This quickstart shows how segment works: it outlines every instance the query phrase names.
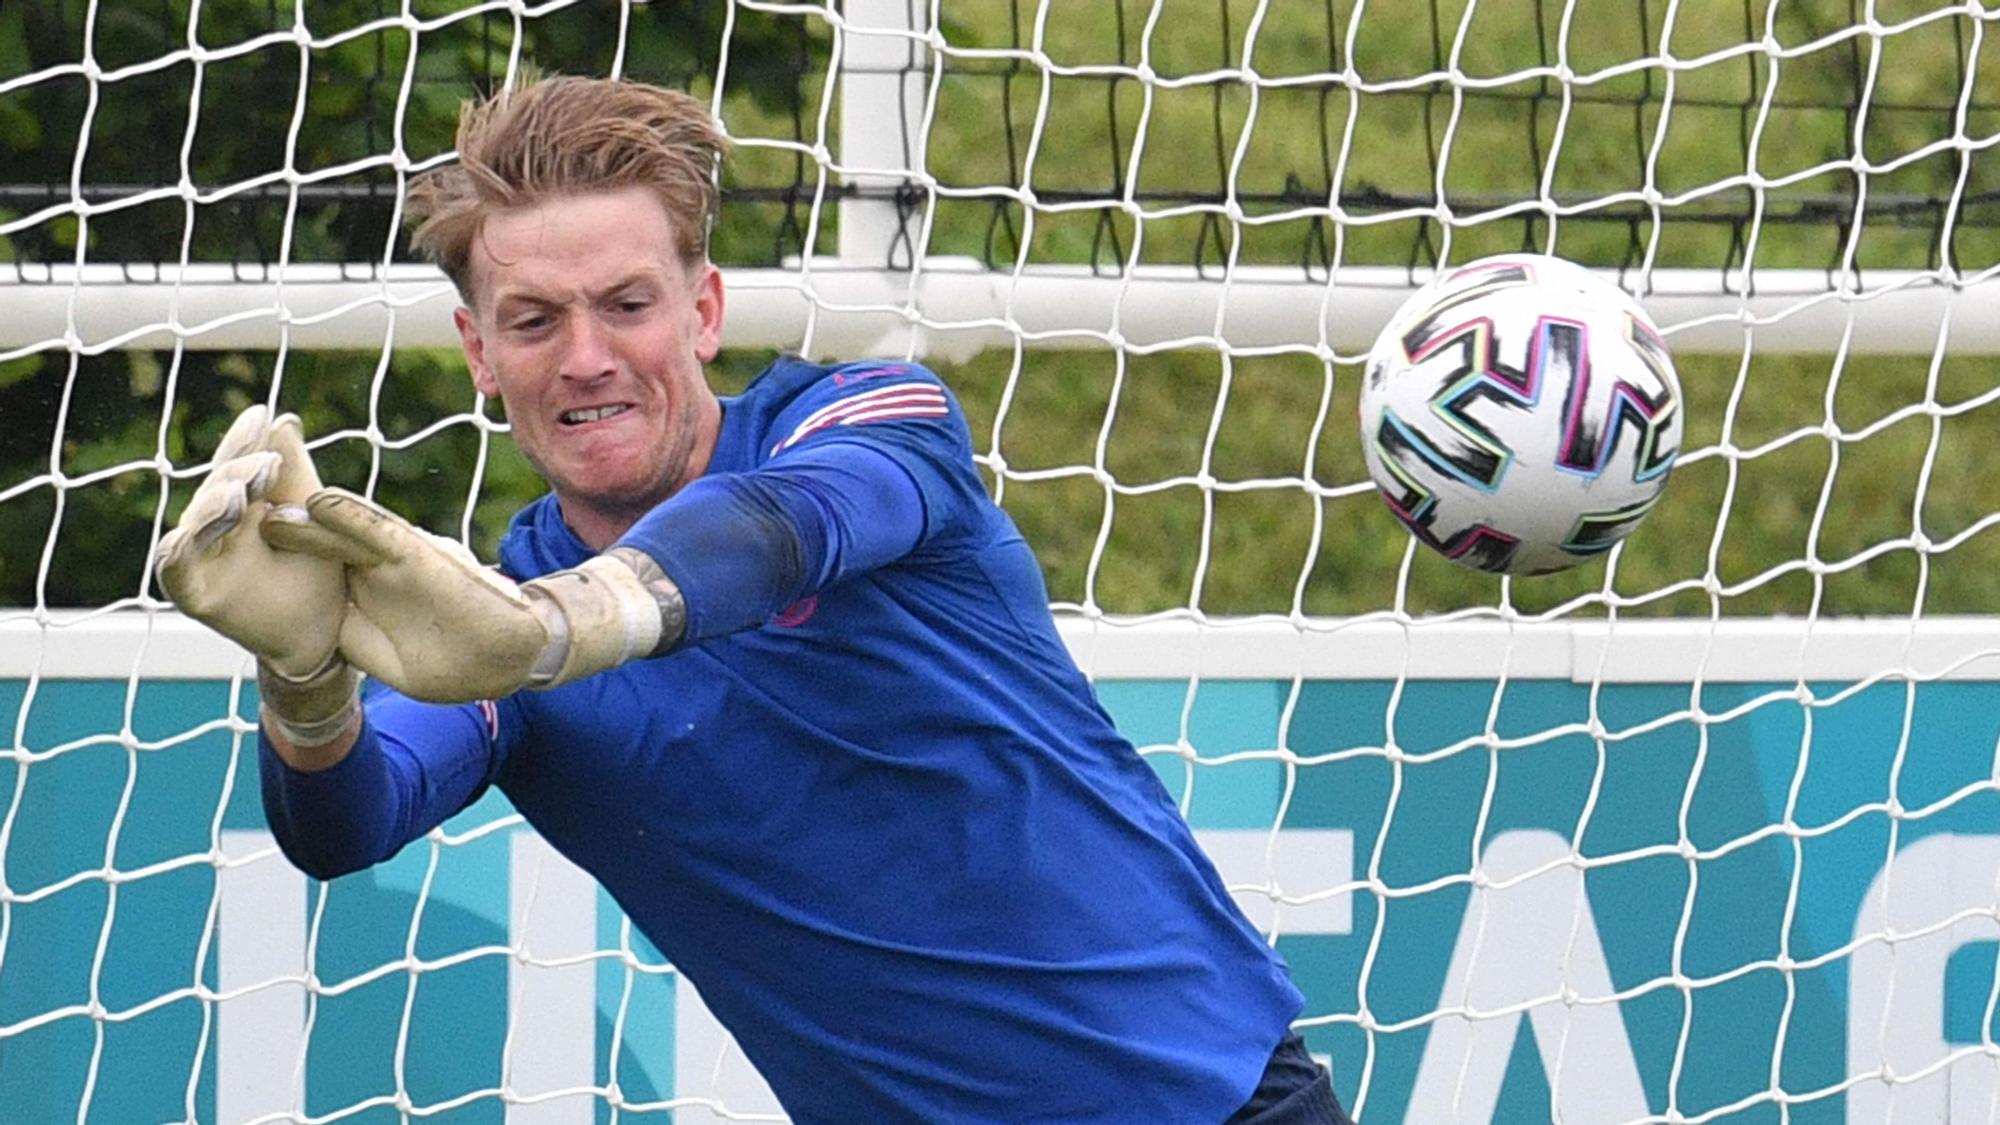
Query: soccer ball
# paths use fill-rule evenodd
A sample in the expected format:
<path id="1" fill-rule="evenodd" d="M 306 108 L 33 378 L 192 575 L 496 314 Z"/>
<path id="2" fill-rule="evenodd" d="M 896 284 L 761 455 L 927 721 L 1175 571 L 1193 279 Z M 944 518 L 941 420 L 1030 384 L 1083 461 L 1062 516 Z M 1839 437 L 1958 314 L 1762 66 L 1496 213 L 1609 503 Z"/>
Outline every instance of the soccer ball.
<path id="1" fill-rule="evenodd" d="M 1678 379 L 1658 331 L 1638 304 L 1618 287 L 1573 263 L 1553 257 L 1517 254 L 1486 258 L 1448 271 L 1413 295 L 1391 319 L 1369 354 L 1360 396 L 1363 448 L 1368 470 L 1390 508 L 1423 543 L 1460 564 L 1495 573 L 1532 574 L 1561 570 L 1602 554 L 1633 530 L 1661 495 L 1679 447 L 1683 425 Z"/>

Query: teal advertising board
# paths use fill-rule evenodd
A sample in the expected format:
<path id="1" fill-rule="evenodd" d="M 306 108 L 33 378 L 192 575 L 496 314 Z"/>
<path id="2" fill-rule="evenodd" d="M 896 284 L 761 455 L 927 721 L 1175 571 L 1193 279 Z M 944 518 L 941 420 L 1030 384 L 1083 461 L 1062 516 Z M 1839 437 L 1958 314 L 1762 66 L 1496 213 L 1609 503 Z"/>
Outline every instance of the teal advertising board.
<path id="1" fill-rule="evenodd" d="M 1101 699 L 1159 770 L 1259 924 L 1271 928 L 1309 1001 L 1301 1027 L 1363 1120 L 1605 1121 L 1674 1113 L 1730 1122 L 1924 1120 L 1993 1098 L 2000 891 L 1999 683 L 1884 681 L 1850 691 L 1840 683 L 1586 684 L 1547 680 L 1285 681 L 1102 680 Z M 245 718 L 253 710 L 225 681 L 43 679 L 0 682 L 0 719 L 16 746 L 0 777 L 0 1122 L 203 1122 L 304 1117 L 387 1124 L 411 1107 L 448 1123 L 611 1120 L 721 1121 L 716 1109 L 768 1113 L 774 1105 L 690 992 L 599 892 L 541 852 L 501 798 L 491 795 L 386 865 L 327 885 L 305 880 L 268 850 Z M 523 888 L 552 904 L 583 902 L 536 942 Z"/>

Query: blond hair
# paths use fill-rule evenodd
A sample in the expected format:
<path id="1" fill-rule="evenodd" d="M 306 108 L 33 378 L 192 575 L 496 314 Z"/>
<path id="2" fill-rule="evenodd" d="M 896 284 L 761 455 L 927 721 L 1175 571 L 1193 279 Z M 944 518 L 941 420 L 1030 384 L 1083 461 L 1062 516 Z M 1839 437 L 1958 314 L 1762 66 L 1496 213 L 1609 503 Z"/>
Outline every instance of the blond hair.
<path id="1" fill-rule="evenodd" d="M 707 259 L 708 235 L 718 207 L 717 168 L 728 143 L 708 107 L 684 93 L 624 80 L 528 75 L 518 87 L 462 105 L 456 137 L 458 162 L 427 171 L 411 182 L 407 201 L 412 247 L 447 273 L 468 305 L 475 299 L 469 274 L 472 248 L 490 211 L 533 205 L 558 197 L 642 187 L 654 192 L 672 222 L 683 263 L 693 266 Z"/>

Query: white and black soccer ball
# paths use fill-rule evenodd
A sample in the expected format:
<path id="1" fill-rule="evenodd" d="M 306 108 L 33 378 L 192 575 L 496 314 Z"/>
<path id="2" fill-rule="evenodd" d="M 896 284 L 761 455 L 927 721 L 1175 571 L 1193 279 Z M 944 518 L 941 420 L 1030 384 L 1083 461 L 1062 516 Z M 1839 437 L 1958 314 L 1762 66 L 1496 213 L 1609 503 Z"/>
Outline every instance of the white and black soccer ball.
<path id="1" fill-rule="evenodd" d="M 1597 557 L 1633 530 L 1661 495 L 1680 445 L 1683 423 L 1679 384 L 1667 349 L 1642 307 L 1616 285 L 1571 262 L 1548 256 L 1516 254 L 1488 258 L 1447 270 L 1404 303 L 1382 332 L 1369 355 L 1360 394 L 1361 438 L 1368 470 L 1390 508 L 1422 542 L 1456 562 L 1494 573 L 1545 574 Z"/>

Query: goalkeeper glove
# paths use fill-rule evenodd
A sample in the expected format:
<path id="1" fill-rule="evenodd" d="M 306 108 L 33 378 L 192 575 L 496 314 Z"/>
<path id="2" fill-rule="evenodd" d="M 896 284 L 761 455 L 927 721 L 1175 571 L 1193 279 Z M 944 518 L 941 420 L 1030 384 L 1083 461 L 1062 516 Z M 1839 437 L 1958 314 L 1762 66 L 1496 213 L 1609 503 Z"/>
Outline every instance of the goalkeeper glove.
<path id="1" fill-rule="evenodd" d="M 414 698 L 445 703 L 497 698 L 519 690 L 554 687 L 666 649 L 680 638 L 686 618 L 679 590 L 650 557 L 632 548 L 615 548 L 578 566 L 518 585 L 482 565 L 458 542 L 430 534 L 364 498 L 339 489 L 323 489 L 304 505 L 273 509 L 264 519 L 263 534 L 272 545 L 346 566 L 350 607 L 340 634 L 340 651 L 362 670 Z"/>
<path id="2" fill-rule="evenodd" d="M 258 658 L 258 680 L 263 708 L 278 734 L 295 746 L 317 747 L 334 741 L 345 730 L 356 708 L 357 675 L 337 651 L 346 597 L 341 567 L 324 560 L 272 550 L 254 527 L 273 503 L 298 503 L 320 489 L 320 481 L 302 439 L 298 417 L 288 414 L 273 420 L 261 404 L 239 414 L 218 447 L 209 476 L 195 492 L 176 527 L 161 540 L 157 556 L 161 587 L 183 612 L 246 648 Z"/>

